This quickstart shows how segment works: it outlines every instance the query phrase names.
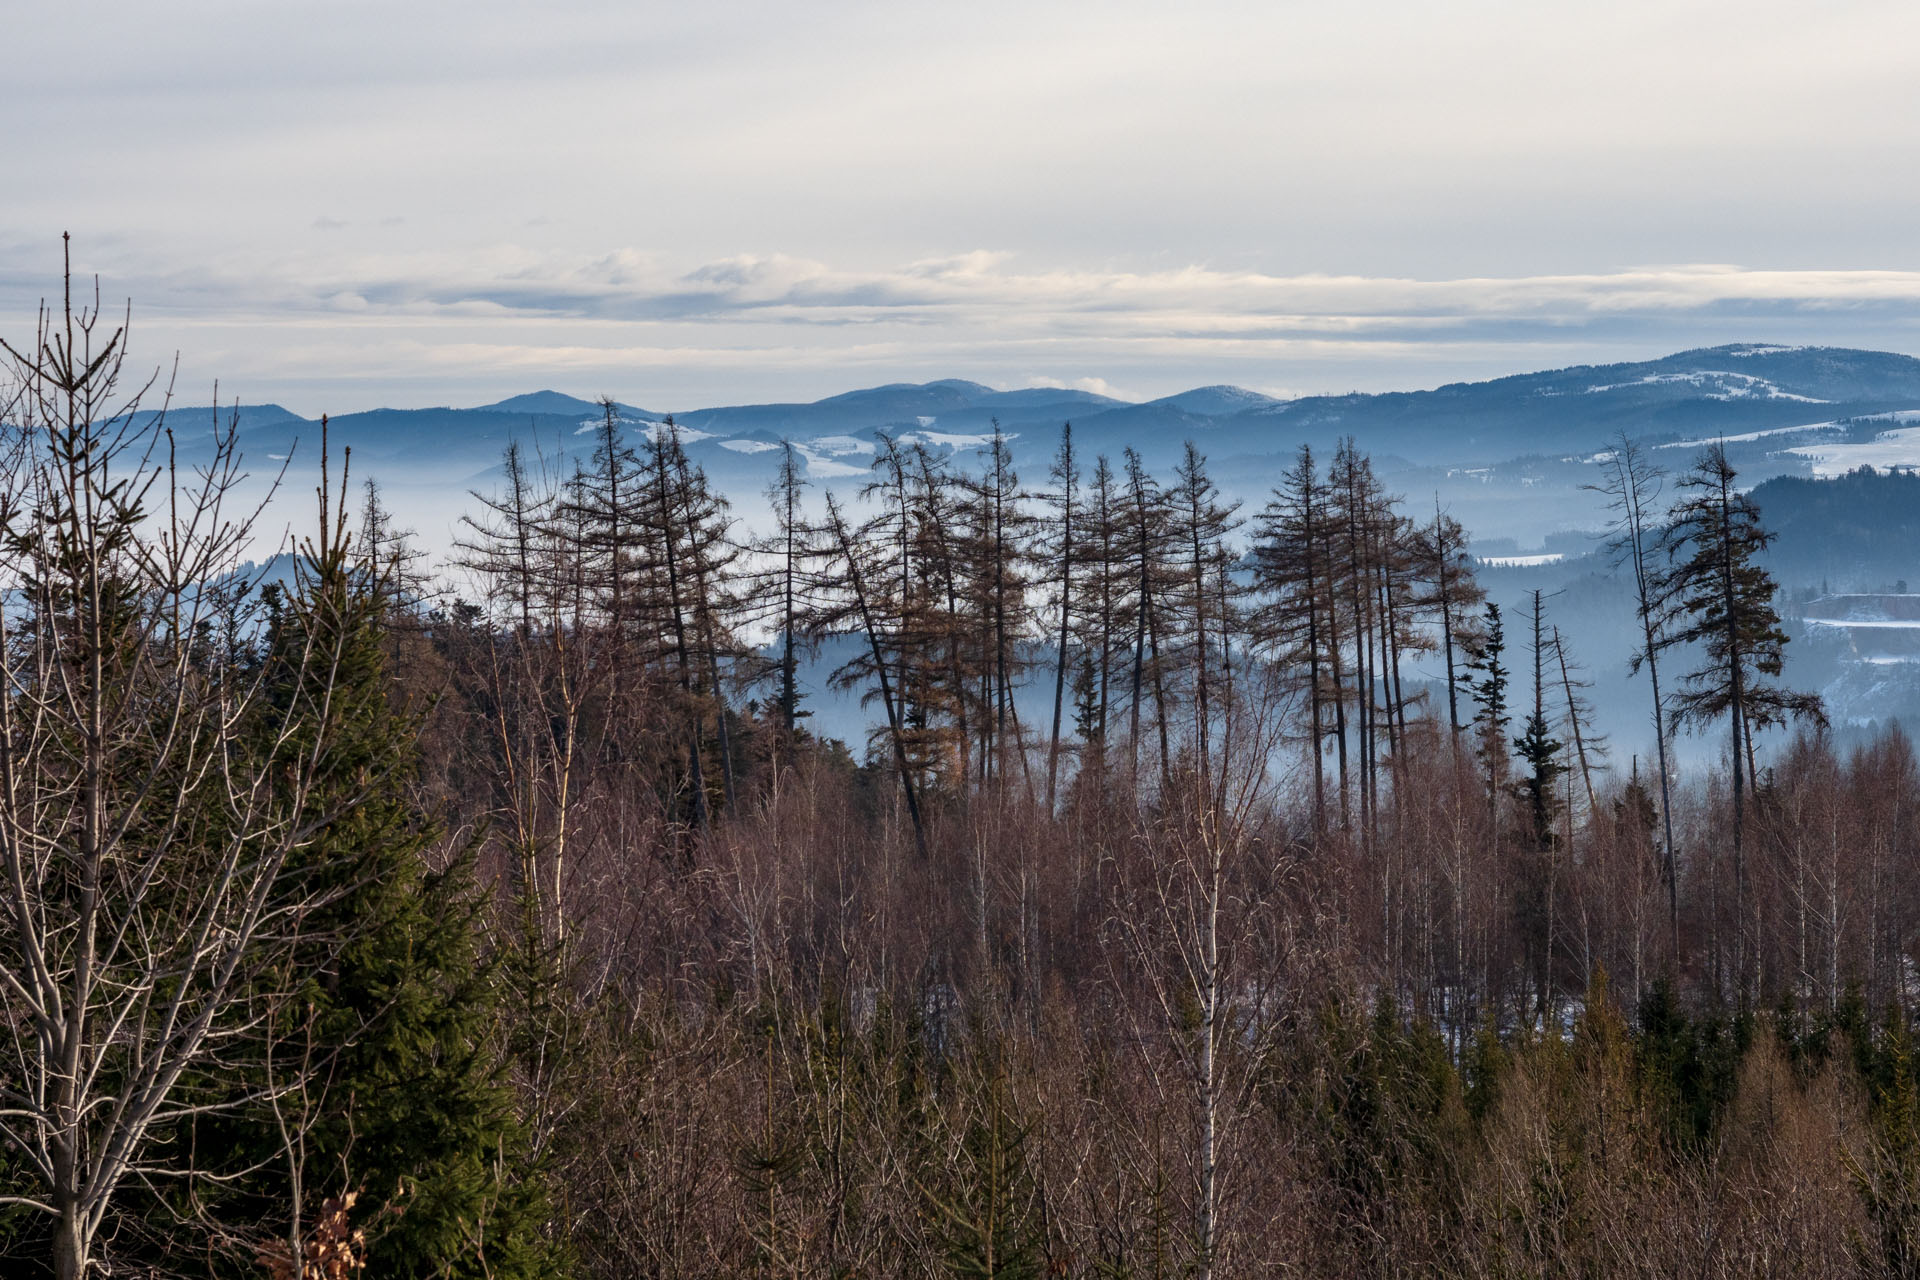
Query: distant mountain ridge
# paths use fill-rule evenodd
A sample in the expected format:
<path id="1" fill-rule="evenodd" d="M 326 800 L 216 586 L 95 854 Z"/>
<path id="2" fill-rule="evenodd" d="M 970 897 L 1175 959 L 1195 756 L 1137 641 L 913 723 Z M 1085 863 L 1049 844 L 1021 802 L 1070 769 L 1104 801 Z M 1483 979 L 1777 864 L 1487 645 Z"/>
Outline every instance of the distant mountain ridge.
<path id="1" fill-rule="evenodd" d="M 568 415 L 599 416 L 603 412 L 600 400 L 585 400 L 553 390 L 542 391 L 519 395 L 487 405 L 477 407 L 477 411 L 561 416 Z M 616 409 L 625 416 L 656 420 L 665 416 L 616 402 Z"/>
<path id="2" fill-rule="evenodd" d="M 1235 386 L 1222 384 L 1196 388 L 1148 402 L 1150 406 L 1167 406 L 1189 413 L 1207 417 L 1226 416 L 1257 410 L 1270 409 L 1286 401 Z"/>
<path id="3" fill-rule="evenodd" d="M 693 453 L 728 479 L 766 476 L 778 440 L 793 440 L 821 478 L 862 470 L 876 433 L 886 432 L 957 451 L 999 426 L 1015 440 L 1016 461 L 1029 468 L 1052 451 L 1061 422 L 1072 421 L 1083 454 L 1137 449 L 1154 466 L 1166 462 L 1190 439 L 1213 458 L 1277 458 L 1306 443 L 1322 450 L 1351 435 L 1368 451 L 1413 466 L 1470 466 L 1538 455 L 1594 451 L 1620 430 L 1657 444 L 1755 433 L 1920 408 L 1920 359 L 1896 353 L 1738 342 L 1643 361 L 1577 366 L 1417 391 L 1277 398 L 1235 386 L 1205 386 L 1139 403 L 1068 387 L 1001 390 L 963 379 L 880 385 L 806 402 L 730 405 L 675 411 Z M 333 435 L 368 463 L 427 464 L 469 475 L 492 467 L 508 438 L 530 438 L 545 451 L 563 452 L 601 416 L 595 400 L 544 389 L 471 408 L 378 409 L 332 417 Z M 276 405 L 241 406 L 242 435 L 278 453 L 314 425 Z M 622 405 L 618 411 L 635 429 L 666 414 Z M 183 408 L 175 417 L 213 412 Z"/>

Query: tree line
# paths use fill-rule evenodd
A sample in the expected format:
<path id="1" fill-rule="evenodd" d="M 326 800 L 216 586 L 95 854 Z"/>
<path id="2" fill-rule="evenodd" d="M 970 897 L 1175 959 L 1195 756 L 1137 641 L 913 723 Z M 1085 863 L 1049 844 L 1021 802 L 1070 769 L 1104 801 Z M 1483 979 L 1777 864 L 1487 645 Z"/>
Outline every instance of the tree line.
<path id="1" fill-rule="evenodd" d="M 1650 761 L 1610 764 L 1550 597 L 1489 602 L 1456 520 L 1406 509 L 1350 441 L 1323 461 L 1305 448 L 1258 512 L 1224 498 L 1197 447 L 1157 477 L 1134 451 L 1086 460 L 1066 426 L 1044 481 L 1025 485 L 998 430 L 971 461 L 883 432 L 859 497 L 811 490 L 797 450 L 783 449 L 760 532 L 748 537 L 671 424 L 626 423 L 610 400 L 580 457 L 508 448 L 497 490 L 478 496 L 451 570 L 429 570 L 350 459 L 323 466 L 316 527 L 281 580 L 247 570 L 238 427 L 215 423 L 212 467 L 169 465 L 182 424 L 124 377 L 126 329 L 70 294 L 11 356 L 0 721 L 0 995 L 12 1041 L 0 1078 L 0 1246 L 53 1275 L 1174 1275 L 1806 1270 L 1901 1274 L 1914 1258 L 1917 1094 L 1910 1052 L 1914 755 L 1897 729 L 1842 757 L 1812 698 L 1788 690 L 1759 514 L 1713 448 L 1671 487 L 1625 437 L 1602 468 L 1643 638 L 1631 660 L 1648 670 Z M 811 733 L 805 674 L 824 652 L 874 728 L 852 745 Z M 1688 730 L 1723 742 L 1719 766 L 1680 776 L 1670 748 Z"/>

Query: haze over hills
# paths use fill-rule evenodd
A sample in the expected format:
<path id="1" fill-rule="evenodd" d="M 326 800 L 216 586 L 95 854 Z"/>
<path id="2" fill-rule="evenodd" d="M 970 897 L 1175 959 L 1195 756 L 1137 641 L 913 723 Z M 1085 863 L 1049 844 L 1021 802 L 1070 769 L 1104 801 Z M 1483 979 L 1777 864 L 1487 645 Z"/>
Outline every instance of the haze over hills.
<path id="1" fill-rule="evenodd" d="M 965 380 L 877 386 L 813 401 L 676 409 L 680 425 L 716 438 L 765 432 L 802 441 L 825 435 L 867 435 L 880 430 L 975 434 L 997 423 L 1024 441 L 1037 429 L 1049 437 L 1069 417 L 1087 448 L 1165 450 L 1167 433 L 1191 433 L 1209 454 L 1287 452 L 1305 442 L 1322 448 L 1351 434 L 1371 453 L 1397 455 L 1417 464 L 1479 465 L 1534 452 L 1583 448 L 1622 429 L 1650 441 L 1743 434 L 1920 407 L 1920 360 L 1900 353 L 1735 343 L 1635 363 L 1574 367 L 1416 391 L 1278 399 L 1231 385 L 1203 387 L 1137 404 L 1077 389 L 1039 387 L 1003 391 Z M 601 410 L 593 400 L 544 389 L 473 408 L 381 409 L 336 415 L 333 425 L 357 446 L 396 456 L 428 449 L 438 456 L 483 457 L 497 440 L 522 426 L 570 433 Z M 242 408 L 245 429 L 296 426 L 306 421 L 274 405 Z M 667 412 L 619 405 L 622 416 L 658 422 Z"/>
<path id="2" fill-rule="evenodd" d="M 1637 722 L 1612 723 L 1612 708 L 1633 708 L 1623 658 L 1634 646 L 1628 597 L 1595 539 L 1608 518 L 1596 484 L 1610 439 L 1622 430 L 1647 444 L 1656 463 L 1678 473 L 1705 441 L 1720 439 L 1782 537 L 1769 557 L 1790 597 L 1816 591 L 1882 592 L 1920 579 L 1920 536 L 1896 516 L 1920 482 L 1808 486 L 1807 480 L 1868 462 L 1880 469 L 1920 465 L 1920 359 L 1888 352 L 1739 344 L 1676 353 L 1653 361 L 1561 369 L 1411 392 L 1279 399 L 1233 386 L 1206 386 L 1140 403 L 1071 388 L 1000 390 L 962 379 L 863 388 L 808 403 L 745 404 L 674 411 L 687 452 L 731 499 L 743 527 L 755 529 L 783 441 L 793 443 L 812 482 L 850 497 L 867 479 L 883 432 L 969 465 L 996 425 L 1007 433 L 1022 477 L 1041 488 L 1064 421 L 1071 421 L 1084 467 L 1133 447 L 1156 474 L 1167 475 L 1188 440 L 1207 455 L 1214 480 L 1253 516 L 1304 442 L 1324 456 L 1350 435 L 1414 515 L 1442 505 L 1464 523 L 1481 555 L 1517 557 L 1485 565 L 1482 576 L 1495 595 L 1511 604 L 1536 587 L 1559 593 L 1555 610 L 1599 667 L 1603 727 L 1632 741 Z M 591 445 L 605 410 L 594 400 L 546 388 L 473 408 L 375 409 L 331 418 L 330 443 L 352 447 L 356 476 L 378 476 L 395 511 L 432 553 L 446 552 L 481 494 L 497 491 L 501 451 L 515 438 L 554 476 Z M 1920 666 L 1876 668 L 1870 694 L 1849 693 L 1863 663 L 1835 658 L 1839 635 L 1831 628 L 1796 648 L 1794 662 L 1811 686 L 1828 688 L 1840 723 L 1920 712 Z M 272 404 L 240 408 L 240 431 L 250 456 L 313 458 L 319 425 Z M 618 403 L 616 413 L 633 442 L 666 420 L 668 412 Z M 819 712 L 838 732 L 857 736 L 864 712 L 821 693 Z M 211 409 L 174 411 L 188 423 Z"/>
<path id="3" fill-rule="evenodd" d="M 1008 434 L 1019 470 L 1037 482 L 1068 420 L 1084 459 L 1135 448 L 1156 471 L 1171 466 L 1189 439 L 1208 457 L 1223 488 L 1257 508 L 1302 443 L 1326 452 L 1351 435 L 1396 490 L 1446 504 L 1481 539 L 1528 549 L 1555 533 L 1594 528 L 1601 520 L 1599 501 L 1581 487 L 1595 479 L 1595 457 L 1619 431 L 1661 448 L 1664 462 L 1681 463 L 1700 440 L 1726 439 L 1748 484 L 1776 475 L 1834 474 L 1865 460 L 1881 467 L 1920 461 L 1920 430 L 1906 421 L 1920 414 L 1920 358 L 1887 352 L 1745 343 L 1686 351 L 1649 361 L 1573 367 L 1419 391 L 1279 399 L 1233 386 L 1207 386 L 1137 404 L 1079 389 L 1047 387 L 1001 390 L 960 379 L 862 388 L 816 401 L 686 408 L 672 411 L 690 454 L 737 502 L 760 491 L 772 475 L 781 441 L 793 442 L 814 482 L 855 485 L 867 472 L 880 433 L 967 458 L 997 426 Z M 376 409 L 333 416 L 330 438 L 353 449 L 357 467 L 404 488 L 488 489 L 507 441 L 518 438 L 551 463 L 580 448 L 603 414 L 595 400 L 543 389 L 472 408 Z M 238 410 L 244 444 L 253 458 L 312 452 L 318 424 L 267 403 Z M 668 412 L 622 404 L 616 407 L 629 432 L 648 430 Z M 212 409 L 174 411 L 188 423 Z"/>

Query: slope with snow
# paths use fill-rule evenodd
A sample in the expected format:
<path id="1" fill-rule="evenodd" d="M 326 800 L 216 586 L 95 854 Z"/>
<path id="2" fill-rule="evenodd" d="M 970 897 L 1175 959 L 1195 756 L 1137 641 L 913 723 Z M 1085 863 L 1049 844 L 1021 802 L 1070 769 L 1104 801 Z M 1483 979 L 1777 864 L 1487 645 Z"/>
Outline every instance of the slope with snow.
<path id="1" fill-rule="evenodd" d="M 1920 427 L 1899 427 L 1878 433 L 1871 440 L 1801 445 L 1785 451 L 1809 460 L 1814 475 L 1825 478 L 1841 475 L 1867 465 L 1880 470 L 1920 467 Z M 1906 410 L 1865 417 L 1860 421 L 1883 420 L 1899 423 L 1920 422 L 1920 410 Z"/>

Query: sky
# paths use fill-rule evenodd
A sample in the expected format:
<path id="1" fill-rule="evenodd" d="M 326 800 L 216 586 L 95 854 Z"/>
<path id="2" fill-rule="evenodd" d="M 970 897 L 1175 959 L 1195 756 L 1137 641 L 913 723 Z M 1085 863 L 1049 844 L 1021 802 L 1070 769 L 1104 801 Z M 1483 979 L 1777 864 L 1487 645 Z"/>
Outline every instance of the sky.
<path id="1" fill-rule="evenodd" d="M 999 386 L 1072 385 L 1137 399 L 1224 381 L 1279 395 L 1407 388 L 1745 340 L 1920 350 L 1920 5 L 1849 0 L 1555 4 L 1462 0 L 1270 0 L 1266 3 L 581 3 L 69 1 L 4 7 L 5 198 L 0 200 L 0 335 L 18 343 L 60 281 L 60 233 L 113 306 L 132 300 L 136 357 L 179 367 L 179 397 L 280 403 L 305 414 L 488 401 L 546 387 L 664 410 L 821 396 L 876 383 L 964 376 Z"/>

